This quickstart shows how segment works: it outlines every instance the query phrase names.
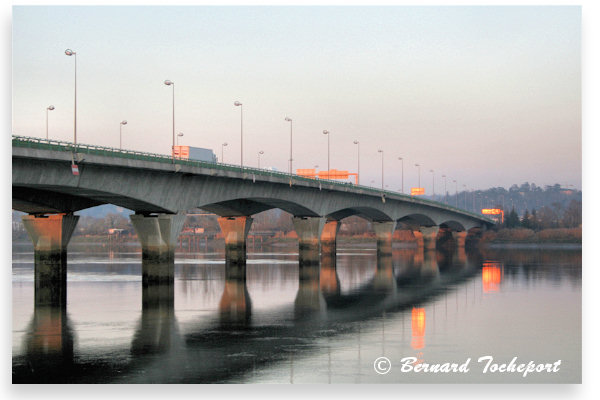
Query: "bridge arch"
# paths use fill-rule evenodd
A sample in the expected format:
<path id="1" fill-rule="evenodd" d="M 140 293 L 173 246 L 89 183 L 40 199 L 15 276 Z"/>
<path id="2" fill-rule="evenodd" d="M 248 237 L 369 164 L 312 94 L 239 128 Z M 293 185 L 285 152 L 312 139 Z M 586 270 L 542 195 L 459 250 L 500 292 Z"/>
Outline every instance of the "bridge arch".
<path id="1" fill-rule="evenodd" d="M 446 228 L 452 231 L 456 231 L 460 232 L 465 231 L 467 230 L 463 224 L 457 221 L 453 220 L 449 220 L 440 224 L 440 228 Z"/>
<path id="2" fill-rule="evenodd" d="M 294 216 L 309 217 L 317 217 L 320 215 L 312 210 L 295 202 L 285 200 L 269 198 L 260 198 L 255 197 L 251 198 L 242 198 L 226 200 L 207 204 L 199 204 L 198 208 L 212 212 L 222 217 L 249 216 L 263 212 L 272 209 L 277 208 L 287 212 Z"/>
<path id="3" fill-rule="evenodd" d="M 426 226 L 426 227 L 439 225 L 435 221 L 425 214 L 415 213 L 413 214 L 405 215 L 396 221 L 404 223 L 410 226 L 411 225 Z"/>
<path id="4" fill-rule="evenodd" d="M 33 214 L 39 213 L 74 212 L 105 204 L 111 204 L 141 213 L 171 213 L 171 211 L 162 207 L 144 200 L 107 191 L 87 189 L 81 190 L 67 186 L 63 187 L 36 185 L 30 185 L 29 187 L 13 186 L 13 209 Z"/>
<path id="5" fill-rule="evenodd" d="M 326 215 L 327 218 L 333 220 L 337 220 L 339 221 L 345 218 L 352 216 L 357 216 L 365 219 L 369 221 L 393 221 L 393 218 L 387 214 L 375 208 L 369 207 L 350 207 L 339 210 L 333 212 Z"/>

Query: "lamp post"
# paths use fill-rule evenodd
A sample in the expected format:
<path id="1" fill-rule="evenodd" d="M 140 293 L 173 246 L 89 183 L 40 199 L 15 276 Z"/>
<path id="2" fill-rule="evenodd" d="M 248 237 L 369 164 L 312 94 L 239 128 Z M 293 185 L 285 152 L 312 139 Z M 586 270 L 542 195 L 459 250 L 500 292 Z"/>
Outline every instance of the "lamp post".
<path id="1" fill-rule="evenodd" d="M 432 174 L 432 198 L 435 202 L 435 178 L 434 171 L 432 168 L 429 172 L 433 173 Z"/>
<path id="2" fill-rule="evenodd" d="M 458 209 L 458 198 L 457 187 L 458 185 L 456 180 L 453 180 L 453 181 L 455 184 L 455 194 L 456 206 Z"/>
<path id="3" fill-rule="evenodd" d="M 51 105 L 46 108 L 46 137 L 47 141 L 49 139 L 48 130 L 48 111 L 51 111 L 55 109 L 56 108 L 52 105 Z"/>
<path id="4" fill-rule="evenodd" d="M 240 165 L 242 173 L 243 171 L 243 105 L 240 101 L 235 101 L 233 106 L 239 106 L 240 108 L 240 134 L 241 152 Z"/>
<path id="5" fill-rule="evenodd" d="M 175 86 L 174 82 L 169 80 L 165 80 L 164 83 L 165 85 L 174 87 L 173 88 L 172 95 L 172 134 L 173 138 L 172 139 L 172 153 L 173 163 L 174 161 L 174 157 L 175 135 L 175 96 L 174 92 L 175 90 Z"/>
<path id="6" fill-rule="evenodd" d="M 420 180 L 420 164 L 415 164 L 415 165 L 418 169 L 418 185 L 419 189 L 421 187 Z"/>
<path id="7" fill-rule="evenodd" d="M 183 137 L 184 135 L 184 133 L 183 132 L 179 132 L 177 135 L 177 139 L 176 141 L 177 147 L 178 145 L 179 147 L 178 142 L 179 137 Z"/>
<path id="8" fill-rule="evenodd" d="M 286 116 L 284 120 L 290 122 L 290 151 L 289 168 L 289 172 L 290 176 L 292 175 L 293 171 L 293 165 L 292 138 L 292 123 L 293 125 L 292 119 Z"/>
<path id="9" fill-rule="evenodd" d="M 445 192 L 444 199 L 446 200 L 444 200 L 446 204 L 448 203 L 447 198 L 447 189 L 446 180 L 446 176 L 445 174 L 441 176 L 444 178 L 444 194 Z"/>
<path id="10" fill-rule="evenodd" d="M 323 130 L 323 134 L 327 135 L 328 145 L 327 147 L 328 149 L 327 155 L 328 153 L 327 159 L 328 157 L 328 164 L 327 162 L 328 167 L 327 174 L 327 178 L 329 181 L 330 177 L 330 137 L 329 133 L 331 133 L 327 130 Z"/>
<path id="11" fill-rule="evenodd" d="M 258 152 L 258 169 L 260 169 L 260 156 L 265 153 L 262 150 Z"/>
<path id="12" fill-rule="evenodd" d="M 226 142 L 222 144 L 222 152 L 221 163 L 224 163 L 224 147 L 225 147 L 229 144 Z"/>
<path id="13" fill-rule="evenodd" d="M 124 120 L 120 122 L 120 151 L 122 148 L 122 129 L 123 125 L 126 125 L 128 121 Z"/>
<path id="14" fill-rule="evenodd" d="M 353 143 L 357 145 L 357 182 L 359 186 L 360 184 L 360 143 L 358 140 L 354 140 L 354 142 Z"/>
<path id="15" fill-rule="evenodd" d="M 401 193 L 404 194 L 404 181 L 403 164 L 403 159 L 402 157 L 398 157 L 398 158 L 401 162 L 401 174 L 402 182 Z"/>
<path id="16" fill-rule="evenodd" d="M 381 153 L 381 177 L 382 187 L 382 191 L 384 191 L 384 151 L 380 149 L 379 148 L 378 152 Z"/>
<path id="17" fill-rule="evenodd" d="M 65 50 L 65 52 L 66 56 L 74 56 L 74 143 L 76 146 L 77 142 L 77 84 L 76 75 L 77 71 L 76 62 L 76 52 L 70 49 Z"/>

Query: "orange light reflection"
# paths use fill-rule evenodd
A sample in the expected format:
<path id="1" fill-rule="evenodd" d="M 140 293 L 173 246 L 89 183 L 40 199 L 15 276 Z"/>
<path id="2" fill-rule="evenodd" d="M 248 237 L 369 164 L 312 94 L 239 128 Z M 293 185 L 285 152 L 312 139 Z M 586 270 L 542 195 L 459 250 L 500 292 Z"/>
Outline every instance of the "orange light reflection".
<path id="1" fill-rule="evenodd" d="M 502 265 L 499 263 L 487 262 L 483 263 L 482 272 L 482 285 L 484 293 L 499 292 L 499 286 L 502 280 L 503 271 L 502 270 Z"/>
<path id="2" fill-rule="evenodd" d="M 412 336 L 411 347 L 414 349 L 423 349 L 425 346 L 425 341 L 426 313 L 424 308 L 412 308 Z"/>

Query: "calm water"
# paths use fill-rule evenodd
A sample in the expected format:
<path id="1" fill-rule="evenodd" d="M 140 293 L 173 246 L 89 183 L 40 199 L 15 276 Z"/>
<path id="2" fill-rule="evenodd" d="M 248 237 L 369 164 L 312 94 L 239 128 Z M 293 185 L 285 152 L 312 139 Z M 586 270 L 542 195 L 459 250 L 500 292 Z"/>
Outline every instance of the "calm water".
<path id="1" fill-rule="evenodd" d="M 34 307 L 33 250 L 29 243 L 13 244 L 13 309 L 12 332 L 13 382 L 140 383 L 481 383 L 491 382 L 536 383 L 544 382 L 581 383 L 581 251 L 493 251 L 477 254 L 433 252 L 424 254 L 414 249 L 394 249 L 392 257 L 378 258 L 373 244 L 339 244 L 336 258 L 323 258 L 320 267 L 299 267 L 297 246 L 250 248 L 245 279 L 225 265 L 223 250 L 216 246 L 177 253 L 174 286 L 141 289 L 141 256 L 136 245 L 110 248 L 103 244 L 69 246 L 68 293 L 67 308 Z M 507 363 L 517 356 L 516 363 L 553 364 L 560 360 L 558 372 L 508 373 L 482 373 L 486 364 L 477 362 L 479 357 L 492 355 L 494 362 Z M 468 363 L 469 372 L 402 372 L 401 359 L 413 356 L 419 364 Z M 376 374 L 374 366 L 386 371 L 388 362 L 373 364 L 380 357 L 386 357 L 392 364 L 388 374 Z"/>

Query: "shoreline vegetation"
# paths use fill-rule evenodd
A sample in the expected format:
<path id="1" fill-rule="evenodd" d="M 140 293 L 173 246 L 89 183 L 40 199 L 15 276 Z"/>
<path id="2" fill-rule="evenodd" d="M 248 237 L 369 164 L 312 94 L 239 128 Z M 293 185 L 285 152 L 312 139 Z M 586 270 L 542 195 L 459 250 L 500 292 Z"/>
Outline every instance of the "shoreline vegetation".
<path id="1" fill-rule="evenodd" d="M 557 248 L 574 249 L 581 248 L 582 242 L 582 227 L 576 228 L 555 228 L 536 231 L 525 228 L 505 228 L 483 232 L 480 237 L 478 247 L 527 249 L 532 248 Z M 117 242 L 121 245 L 137 245 L 137 237 L 133 235 L 126 235 L 116 240 L 106 235 L 76 235 L 72 237 L 71 243 L 113 243 Z M 294 232 L 283 235 L 275 235 L 271 237 L 253 237 L 251 231 L 248 239 L 250 246 L 255 241 L 265 245 L 287 244 L 296 242 L 297 238 Z M 365 233 L 358 235 L 339 235 L 338 244 L 350 244 L 369 243 L 375 240 L 374 233 Z M 394 245 L 414 246 L 418 242 L 411 230 L 397 230 L 394 234 Z M 202 241 L 206 240 L 216 246 L 225 240 L 218 234 L 210 238 L 202 237 Z M 13 238 L 13 242 L 29 242 L 27 238 Z"/>

